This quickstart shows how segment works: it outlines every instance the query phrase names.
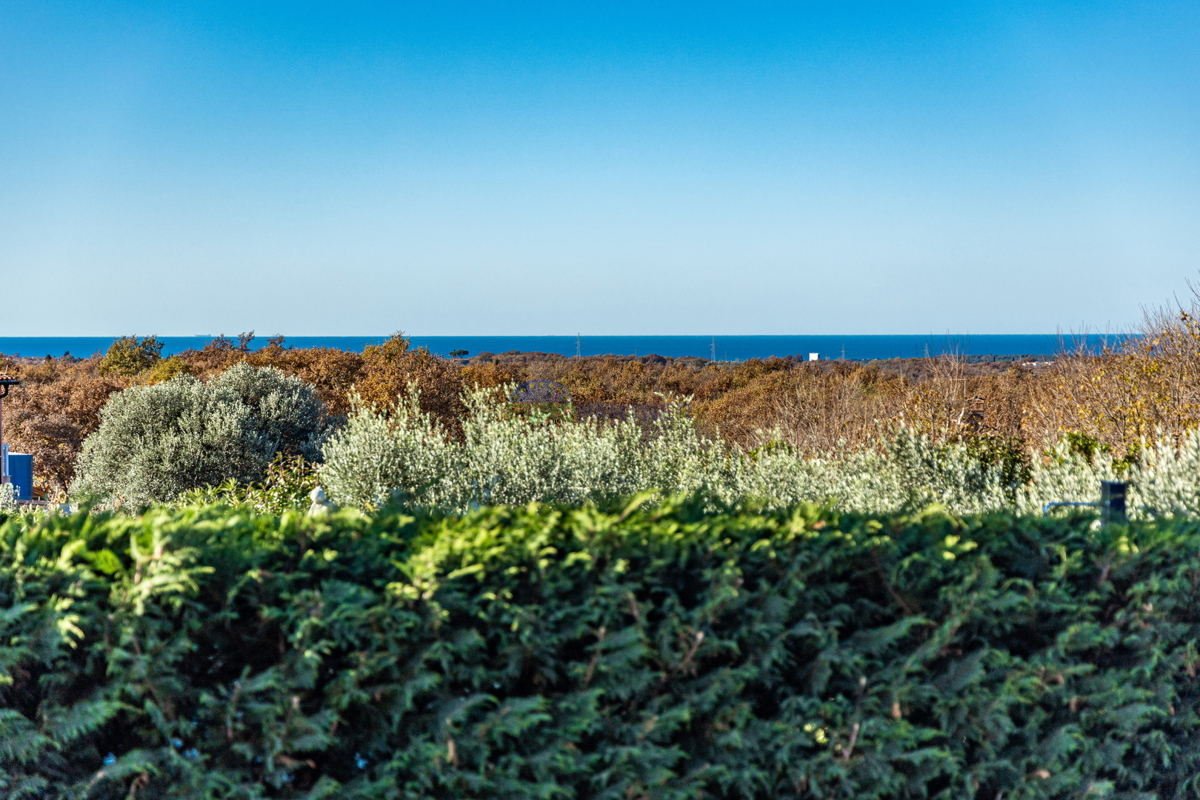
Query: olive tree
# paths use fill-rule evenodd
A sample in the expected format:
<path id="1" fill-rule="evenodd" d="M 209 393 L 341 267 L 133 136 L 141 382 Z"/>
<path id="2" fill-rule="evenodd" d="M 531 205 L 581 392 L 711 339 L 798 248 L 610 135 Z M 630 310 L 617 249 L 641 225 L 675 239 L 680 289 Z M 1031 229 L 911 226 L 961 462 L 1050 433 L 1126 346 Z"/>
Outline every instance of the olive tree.
<path id="1" fill-rule="evenodd" d="M 141 506 L 170 500 L 187 490 L 232 479 L 245 483 L 261 480 L 276 454 L 301 455 L 313 461 L 319 458 L 326 422 L 324 407 L 311 385 L 274 369 L 238 364 L 206 383 L 186 375 L 155 385 L 134 387 L 115 394 L 101 411 L 101 426 L 84 442 L 71 491 L 74 496 L 111 505 Z"/>

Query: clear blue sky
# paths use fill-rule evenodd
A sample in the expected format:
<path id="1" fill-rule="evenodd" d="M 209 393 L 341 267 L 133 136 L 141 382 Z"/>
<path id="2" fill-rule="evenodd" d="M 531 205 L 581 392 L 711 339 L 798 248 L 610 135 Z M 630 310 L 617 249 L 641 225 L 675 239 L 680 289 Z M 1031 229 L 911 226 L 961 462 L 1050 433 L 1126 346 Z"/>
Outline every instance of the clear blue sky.
<path id="1" fill-rule="evenodd" d="M 137 3 L 0 1 L 0 335 L 200 334 L 254 329 L 261 334 L 608 334 L 995 333 L 1128 328 L 1148 306 L 1185 292 L 1200 265 L 1200 2 L 666 3 Z"/>

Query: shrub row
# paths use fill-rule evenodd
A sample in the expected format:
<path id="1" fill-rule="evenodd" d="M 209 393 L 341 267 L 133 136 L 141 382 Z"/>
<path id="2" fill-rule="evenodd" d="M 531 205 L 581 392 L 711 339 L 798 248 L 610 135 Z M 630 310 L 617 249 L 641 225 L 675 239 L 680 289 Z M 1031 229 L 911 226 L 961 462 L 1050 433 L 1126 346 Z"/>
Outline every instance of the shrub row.
<path id="1" fill-rule="evenodd" d="M 320 478 L 333 500 L 343 505 L 378 507 L 394 502 L 459 511 L 478 505 L 502 504 L 603 502 L 649 490 L 667 495 L 702 493 L 730 504 L 757 497 L 783 508 L 799 501 L 836 500 L 843 508 L 876 512 L 940 502 L 960 511 L 977 511 L 1006 504 L 1002 475 L 960 444 L 939 446 L 905 428 L 881 439 L 883 447 L 829 453 L 825 458 L 806 458 L 781 441 L 750 453 L 703 436 L 682 406 L 668 406 L 650 423 L 636 419 L 560 421 L 545 413 L 515 413 L 498 390 L 481 390 L 466 394 L 461 438 L 448 435 L 432 416 L 421 411 L 416 393 L 400 398 L 391 415 L 360 406 L 326 444 Z"/>
<path id="2" fill-rule="evenodd" d="M 1098 528 L 1087 518 L 1052 520 L 998 515 L 960 519 L 938 512 L 888 517 L 844 515 L 810 506 L 783 512 L 703 512 L 703 503 L 682 500 L 652 506 L 485 508 L 460 519 L 342 512 L 323 517 L 267 516 L 209 506 L 128 515 L 10 519 L 0 529 L 0 793 L 9 798 L 699 798 L 1185 798 L 1200 793 L 1200 650 L 1200 526 L 1185 520 Z"/>
<path id="3" fill-rule="evenodd" d="M 750 452 L 703 436 L 682 406 L 665 406 L 653 422 L 636 419 L 560 421 L 545 413 L 515 413 L 498 390 L 479 390 L 465 394 L 460 436 L 449 435 L 430 414 L 423 412 L 415 392 L 401 397 L 390 415 L 360 405 L 325 445 L 320 481 L 337 503 L 367 508 L 398 502 L 457 511 L 492 504 L 604 502 L 647 490 L 665 495 L 702 493 L 728 505 L 756 498 L 780 509 L 801 502 L 834 503 L 844 511 L 888 513 L 940 503 L 960 515 L 1001 509 L 1039 515 L 1048 501 L 1097 502 L 1100 481 L 1121 478 L 1131 483 L 1130 506 L 1134 516 L 1200 515 L 1200 431 L 1144 442 L 1138 463 L 1121 465 L 1086 437 L 1069 436 L 1028 464 L 1007 441 L 983 436 L 959 440 L 921 435 L 908 426 L 879 430 L 873 446 L 836 448 L 815 457 L 806 456 L 778 438 Z"/>
<path id="4" fill-rule="evenodd" d="M 99 411 L 114 392 L 189 375 L 208 381 L 238 364 L 275 368 L 308 384 L 334 420 L 349 415 L 356 395 L 369 404 L 389 411 L 410 385 L 418 386 L 420 409 L 457 436 L 465 413 L 464 392 L 540 379 L 562 383 L 579 409 L 609 415 L 660 408 L 664 397 L 691 398 L 690 409 L 704 435 L 751 451 L 779 439 L 803 455 L 822 456 L 841 447 L 860 449 L 875 446 L 879 427 L 904 423 L 926 435 L 950 430 L 957 436 L 994 438 L 1023 458 L 1036 458 L 1067 432 L 1087 440 L 1121 464 L 1137 462 L 1146 440 L 1177 437 L 1200 426 L 1200 301 L 1187 310 L 1150 316 L 1142 337 L 1127 338 L 1118 353 L 1061 355 L 1051 367 L 999 369 L 953 357 L 898 359 L 864 365 L 845 362 L 800 362 L 773 358 L 733 364 L 690 359 L 592 357 L 572 358 L 537 353 L 479 354 L 471 362 L 434 356 L 398 334 L 360 354 L 327 348 L 289 348 L 280 336 L 252 351 L 253 333 L 210 341 L 204 348 L 161 359 L 161 343 L 154 337 L 118 339 L 104 358 L 10 359 L 0 355 L 0 370 L 15 373 L 24 383 L 6 402 L 9 442 L 35 457 L 39 486 L 62 500 L 72 480 L 83 441 L 100 427 Z"/>
<path id="5" fill-rule="evenodd" d="M 980 430 L 946 429 L 934 437 L 907 423 L 888 428 L 876 424 L 874 441 L 834 445 L 815 454 L 796 447 L 782 429 L 760 433 L 761 446 L 749 450 L 704 433 L 685 406 L 666 403 L 644 417 L 577 413 L 570 403 L 509 403 L 509 389 L 475 389 L 455 399 L 461 412 L 449 427 L 428 409 L 415 382 L 386 410 L 359 400 L 344 427 L 329 418 L 315 388 L 276 369 L 238 363 L 205 384 L 186 374 L 156 385 L 136 386 L 117 393 L 101 413 L 102 423 L 85 441 L 71 490 L 76 501 L 137 510 L 153 502 L 179 502 L 180 495 L 224 483 L 227 496 L 265 479 L 273 458 L 299 458 L 324 462 L 319 479 L 337 503 L 365 508 L 398 503 L 458 512 L 482 504 L 603 502 L 647 490 L 665 495 L 702 492 L 728 504 L 758 497 L 780 508 L 800 502 L 835 502 L 844 510 L 882 514 L 939 502 L 959 514 L 1005 509 L 1037 514 L 1048 501 L 1096 501 L 1100 480 L 1112 480 L 1119 471 L 1132 485 L 1130 503 L 1136 515 L 1200 514 L 1200 428 L 1170 436 L 1164 428 L 1140 442 L 1136 459 L 1117 460 L 1101 441 L 1074 432 L 1031 460 L 1018 441 Z M 265 510 L 280 511 L 279 503 L 268 502 Z"/>

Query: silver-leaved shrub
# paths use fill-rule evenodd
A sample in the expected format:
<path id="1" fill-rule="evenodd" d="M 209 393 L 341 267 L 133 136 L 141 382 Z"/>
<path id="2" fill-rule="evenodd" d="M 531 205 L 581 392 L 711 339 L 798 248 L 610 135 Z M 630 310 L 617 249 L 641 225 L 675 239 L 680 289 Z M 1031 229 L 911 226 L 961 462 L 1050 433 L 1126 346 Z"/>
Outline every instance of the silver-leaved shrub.
<path id="1" fill-rule="evenodd" d="M 1137 509 L 1142 513 L 1158 516 L 1187 516 L 1200 514 L 1200 431 L 1193 431 L 1178 440 L 1160 431 L 1156 441 L 1142 448 L 1140 461 L 1130 468 L 1128 478 L 1135 491 Z"/>
<path id="2" fill-rule="evenodd" d="M 115 395 L 101 411 L 101 426 L 85 441 L 71 489 L 71 495 L 104 504 L 138 507 L 151 503 L 169 501 L 188 490 L 232 479 L 241 483 L 261 480 L 277 452 L 317 459 L 324 436 L 325 408 L 311 385 L 274 369 L 238 364 L 207 383 L 185 375 L 157 385 L 132 387 Z"/>
<path id="3" fill-rule="evenodd" d="M 393 500 L 460 511 L 477 504 L 519 504 L 535 501 L 570 503 L 626 496 L 647 490 L 660 494 L 701 493 L 721 503 L 755 499 L 775 508 L 801 501 L 828 502 L 856 510 L 881 511 L 939 503 L 963 512 L 987 510 L 1008 503 L 998 469 L 984 465 L 961 445 L 938 443 L 902 427 L 888 435 L 877 449 L 836 453 L 820 459 L 799 458 L 785 446 L 749 454 L 701 436 L 681 406 L 670 406 L 646 429 L 632 418 L 611 423 L 592 420 L 565 423 L 535 414 L 511 414 L 502 401 L 504 390 L 484 390 L 468 393 L 462 439 L 448 437 L 420 407 L 415 392 L 403 398 L 390 416 L 360 405 L 325 447 L 321 481 L 335 503 L 361 507 L 379 507 Z"/>
<path id="4" fill-rule="evenodd" d="M 11 483 L 0 484 L 0 513 L 14 513 L 20 510 L 16 499 L 15 486 Z"/>
<path id="5" fill-rule="evenodd" d="M 1102 452 L 1086 455 L 1074 451 L 1065 440 L 1033 459 L 1026 484 L 1006 484 L 999 466 L 986 463 L 963 444 L 929 438 L 903 426 L 887 431 L 873 447 L 835 451 L 818 458 L 800 457 L 786 444 L 745 453 L 701 436 L 682 406 L 670 406 L 648 429 L 632 418 L 608 424 L 595 421 L 561 422 L 549 416 L 510 413 L 504 402 L 505 390 L 480 390 L 467 394 L 462 438 L 451 437 L 420 409 L 414 392 L 403 398 L 390 416 L 360 405 L 325 446 L 321 482 L 336 503 L 373 509 L 392 502 L 462 511 L 476 505 L 598 501 L 648 491 L 658 494 L 700 493 L 720 503 L 754 500 L 772 508 L 804 501 L 828 503 L 846 510 L 880 513 L 939 504 L 957 514 L 1004 510 L 1040 515 L 1046 502 L 1097 502 L 1100 481 L 1119 479 L 1111 456 Z M 1144 448 L 1142 461 L 1128 469 L 1130 514 L 1135 517 L 1200 513 L 1200 431 L 1175 442 L 1163 439 Z"/>

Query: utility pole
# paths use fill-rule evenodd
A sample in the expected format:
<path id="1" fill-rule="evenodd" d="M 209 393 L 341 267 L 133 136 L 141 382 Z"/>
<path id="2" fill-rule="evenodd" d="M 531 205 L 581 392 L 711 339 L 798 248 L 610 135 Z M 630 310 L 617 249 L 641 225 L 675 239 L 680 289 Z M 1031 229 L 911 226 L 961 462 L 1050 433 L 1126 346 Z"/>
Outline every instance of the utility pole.
<path id="1" fill-rule="evenodd" d="M 716 362 L 715 336 L 714 338 L 713 336 L 711 346 L 711 361 Z"/>
<path id="2" fill-rule="evenodd" d="M 575 354 L 577 358 L 581 358 L 581 335 L 577 332 L 576 350 L 576 354 Z"/>

